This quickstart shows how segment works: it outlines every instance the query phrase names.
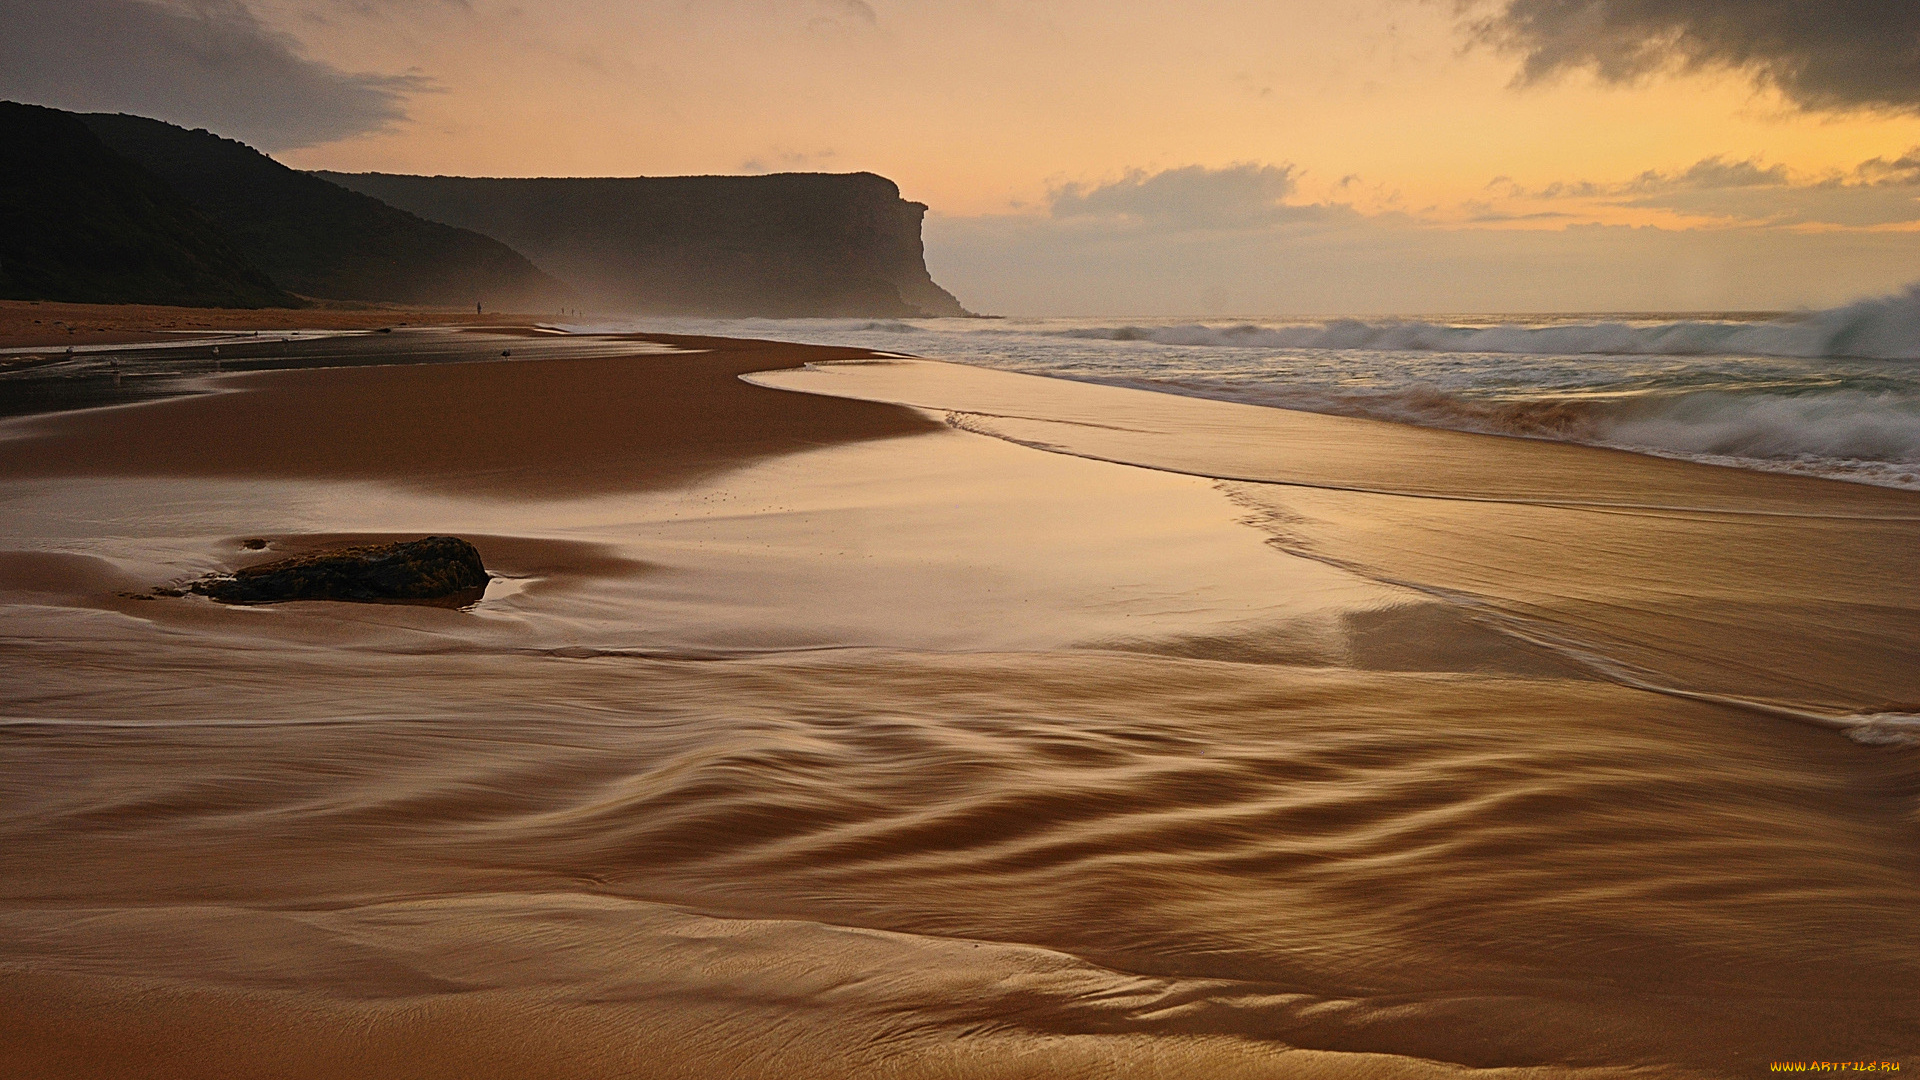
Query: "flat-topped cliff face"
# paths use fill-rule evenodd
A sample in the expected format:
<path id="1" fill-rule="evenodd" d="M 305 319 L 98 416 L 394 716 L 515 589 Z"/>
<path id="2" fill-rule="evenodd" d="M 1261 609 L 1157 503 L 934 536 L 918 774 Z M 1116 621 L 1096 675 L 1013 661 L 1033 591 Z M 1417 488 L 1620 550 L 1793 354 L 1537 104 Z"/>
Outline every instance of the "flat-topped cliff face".
<path id="1" fill-rule="evenodd" d="M 954 316 L 967 314 L 956 299 L 933 281 L 925 267 L 920 229 L 926 206 L 902 199 L 894 182 L 870 173 L 668 177 L 499 179 L 321 172 L 317 176 L 434 221 L 482 233 L 506 243 L 576 291 L 584 303 L 603 310 L 714 316 Z"/>

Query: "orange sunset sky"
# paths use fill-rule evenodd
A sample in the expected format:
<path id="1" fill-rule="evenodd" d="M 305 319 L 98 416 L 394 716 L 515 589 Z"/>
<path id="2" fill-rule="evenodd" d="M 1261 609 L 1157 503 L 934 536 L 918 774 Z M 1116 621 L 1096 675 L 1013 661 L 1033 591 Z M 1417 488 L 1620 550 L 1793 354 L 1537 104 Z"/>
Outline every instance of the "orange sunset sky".
<path id="1" fill-rule="evenodd" d="M 1770 308 L 1822 305 L 1898 288 L 1920 274 L 1920 4 L 1733 0 L 1504 0 L 1475 4 L 1405 0 L 1136 3 L 873 0 L 719 0 L 676 2 L 438 0 L 1 0 L 0 95 L 62 107 L 140 112 L 242 138 L 296 167 L 509 176 L 874 170 L 929 206 L 928 263 L 972 308 L 1013 313 L 1262 314 L 1401 311 Z"/>

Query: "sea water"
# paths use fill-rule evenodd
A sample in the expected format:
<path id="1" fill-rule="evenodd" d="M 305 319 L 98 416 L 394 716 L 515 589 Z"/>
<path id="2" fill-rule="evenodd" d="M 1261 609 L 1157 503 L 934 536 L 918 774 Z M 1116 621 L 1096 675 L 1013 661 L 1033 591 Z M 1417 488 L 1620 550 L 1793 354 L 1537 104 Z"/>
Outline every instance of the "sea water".
<path id="1" fill-rule="evenodd" d="M 1920 284 L 1900 294 L 1817 312 L 1689 315 L 1593 315 L 1242 319 L 1145 319 L 719 320 L 649 319 L 594 323 L 591 328 L 722 334 L 860 347 L 1025 372 L 1278 407 L 1383 419 L 1425 426 L 1599 445 L 1723 465 L 1920 489 Z"/>

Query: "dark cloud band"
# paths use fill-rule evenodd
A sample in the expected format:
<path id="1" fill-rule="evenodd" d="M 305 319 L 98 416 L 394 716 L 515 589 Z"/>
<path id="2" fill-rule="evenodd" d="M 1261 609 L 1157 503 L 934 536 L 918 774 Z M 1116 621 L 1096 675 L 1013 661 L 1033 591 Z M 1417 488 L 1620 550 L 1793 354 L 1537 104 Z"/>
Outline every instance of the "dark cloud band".
<path id="1" fill-rule="evenodd" d="M 83 111 L 124 111 L 207 129 L 271 150 L 313 145 L 381 129 L 404 117 L 406 95 L 427 88 L 417 77 L 349 73 L 303 56 L 296 41 L 267 29 L 237 0 L 59 0 L 0 0 L 0 97 Z"/>
<path id="2" fill-rule="evenodd" d="M 1534 81 L 1565 70 L 1588 68 L 1607 81 L 1626 82 L 1660 71 L 1724 68 L 1746 71 L 1804 109 L 1827 111 L 1878 110 L 1920 112 L 1920 4 L 1909 0 L 1583 0 L 1498 0 L 1499 10 L 1475 24 L 1482 39 L 1525 54 L 1523 79 Z"/>

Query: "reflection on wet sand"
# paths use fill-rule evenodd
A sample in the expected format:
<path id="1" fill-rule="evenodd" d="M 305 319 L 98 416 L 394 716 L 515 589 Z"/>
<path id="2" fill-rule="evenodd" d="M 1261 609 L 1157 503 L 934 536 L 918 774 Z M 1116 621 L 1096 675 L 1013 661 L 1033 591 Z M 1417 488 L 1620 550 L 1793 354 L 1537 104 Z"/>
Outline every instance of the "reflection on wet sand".
<path id="1" fill-rule="evenodd" d="M 920 409 L 749 386 L 736 377 L 846 352 L 737 345 L 707 354 L 224 377 L 235 393 L 9 423 L 0 494 L 11 528 L 0 566 L 7 673 L 0 737 L 0 1074 L 27 1076 L 1437 1076 L 1482 1069 L 1551 1076 L 1746 1076 L 1779 1059 L 1898 1059 L 1920 1048 L 1916 750 L 1624 685 L 1593 658 L 1729 694 L 1836 711 L 1910 692 L 1914 500 L 1896 491 L 1807 502 L 1830 485 L 1597 454 L 1534 461 L 1531 443 L 1458 435 L 1436 468 L 1426 432 L 1327 418 L 1184 412 L 1150 394 L 1052 383 L 865 388 Z M 465 610 L 316 603 L 250 609 L 115 595 L 314 545 L 458 530 L 514 585 Z M 1246 481 L 1250 467 L 1373 471 L 1360 486 L 1513 494 L 1501 505 Z M 859 371 L 898 380 L 913 370 L 865 365 L 751 378 L 860 397 Z M 1021 399 L 1032 428 L 986 431 L 984 391 Z M 1574 498 L 1641 504 L 1685 497 L 1712 512 L 1572 509 Z M 309 457 L 274 449 L 264 430 L 326 442 Z"/>
<path id="2" fill-rule="evenodd" d="M 1846 727 L 1865 715 L 1886 718 L 1861 735 L 1899 739 L 1920 691 L 1920 503 L 1911 492 L 1706 466 L 1587 447 L 1442 431 L 1071 383 L 924 361 L 898 361 L 750 375 L 763 385 L 948 408 L 965 429 L 1067 454 L 1217 479 L 1283 550 L 1444 601 L 1502 632 L 1554 650 L 1597 674 L 1630 682 L 1765 704 Z"/>

